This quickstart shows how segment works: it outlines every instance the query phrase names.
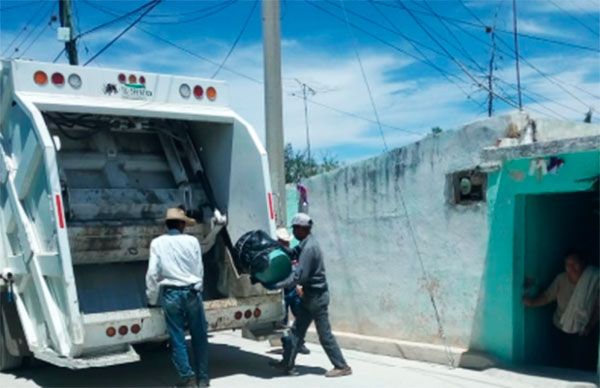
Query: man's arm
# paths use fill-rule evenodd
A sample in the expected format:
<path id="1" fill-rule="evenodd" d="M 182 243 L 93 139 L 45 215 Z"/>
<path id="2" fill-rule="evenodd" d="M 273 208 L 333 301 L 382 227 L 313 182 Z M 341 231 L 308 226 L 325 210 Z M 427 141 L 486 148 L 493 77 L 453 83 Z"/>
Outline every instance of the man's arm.
<path id="1" fill-rule="evenodd" d="M 298 264 L 287 278 L 275 284 L 275 288 L 290 288 L 303 283 L 308 278 L 314 257 L 311 250 L 304 250 L 300 253 L 299 260 Z"/>
<path id="2" fill-rule="evenodd" d="M 558 281 L 559 277 L 557 276 L 548 288 L 541 294 L 534 298 L 527 297 L 523 297 L 522 301 L 525 306 L 530 307 L 539 307 L 543 306 L 552 302 L 556 299 L 558 291 Z"/>
<path id="3" fill-rule="evenodd" d="M 151 242 L 150 249 L 150 254 L 148 268 L 146 276 L 146 293 L 149 305 L 156 305 L 158 301 L 159 291 L 158 280 L 159 282 L 159 272 L 158 257 L 156 254 L 156 250 L 153 244 Z"/>

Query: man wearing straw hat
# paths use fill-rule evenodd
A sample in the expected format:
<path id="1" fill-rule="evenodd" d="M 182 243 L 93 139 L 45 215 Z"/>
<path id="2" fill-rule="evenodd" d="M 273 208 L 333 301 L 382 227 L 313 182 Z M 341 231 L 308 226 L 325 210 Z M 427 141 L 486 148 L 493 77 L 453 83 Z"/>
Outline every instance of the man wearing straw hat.
<path id="1" fill-rule="evenodd" d="M 165 222 L 167 233 L 156 238 L 151 242 L 148 269 L 146 276 L 147 294 L 149 305 L 155 305 L 160 301 L 164 312 L 172 350 L 172 360 L 181 380 L 178 386 L 209 387 L 207 325 L 202 298 L 203 276 L 203 265 L 200 243 L 195 237 L 183 233 L 185 227 L 195 225 L 195 220 L 186 216 L 181 208 L 169 208 L 166 213 Z M 196 364 L 191 368 L 185 338 L 186 322 L 191 334 L 191 343 Z"/>

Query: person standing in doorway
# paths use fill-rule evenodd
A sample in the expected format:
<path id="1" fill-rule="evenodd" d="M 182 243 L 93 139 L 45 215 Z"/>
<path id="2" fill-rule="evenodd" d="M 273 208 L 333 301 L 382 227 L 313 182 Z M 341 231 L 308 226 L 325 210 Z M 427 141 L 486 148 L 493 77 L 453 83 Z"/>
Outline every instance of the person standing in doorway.
<path id="1" fill-rule="evenodd" d="M 536 298 L 524 297 L 523 304 L 528 307 L 540 307 L 556 301 L 557 305 L 553 318 L 553 323 L 556 328 L 560 346 L 559 351 L 564 363 L 570 368 L 595 370 L 597 366 L 598 355 L 599 291 L 599 273 L 597 267 L 589 265 L 581 254 L 571 251 L 565 258 L 565 272 L 559 274 L 545 291 Z"/>
<path id="2" fill-rule="evenodd" d="M 300 243 L 297 248 L 300 252 L 298 265 L 294 269 L 288 278 L 276 284 L 276 288 L 290 288 L 298 285 L 302 286 L 302 302 L 298 310 L 298 314 L 290 332 L 284 343 L 284 352 L 282 361 L 271 360 L 270 364 L 288 375 L 298 375 L 295 366 L 295 360 L 300 348 L 304 343 L 306 333 L 310 323 L 314 320 L 320 342 L 334 368 L 326 373 L 325 377 L 338 377 L 352 374 L 352 370 L 348 365 L 343 356 L 340 348 L 332 332 L 328 313 L 329 295 L 322 252 L 312 232 L 313 220 L 306 213 L 299 213 L 292 219 L 293 235 Z"/>
<path id="3" fill-rule="evenodd" d="M 159 300 L 163 309 L 169 335 L 172 352 L 172 360 L 180 378 L 177 386 L 194 387 L 209 387 L 207 325 L 202 297 L 203 279 L 203 266 L 201 248 L 198 240 L 194 237 L 183 233 L 186 226 L 192 226 L 196 221 L 188 217 L 181 208 L 169 208 L 167 212 L 165 221 L 167 233 L 152 240 L 150 247 L 150 256 L 146 279 L 148 303 L 155 306 Z M 193 369 L 190 364 L 185 337 L 186 323 L 191 335 L 191 343 L 195 361 Z"/>

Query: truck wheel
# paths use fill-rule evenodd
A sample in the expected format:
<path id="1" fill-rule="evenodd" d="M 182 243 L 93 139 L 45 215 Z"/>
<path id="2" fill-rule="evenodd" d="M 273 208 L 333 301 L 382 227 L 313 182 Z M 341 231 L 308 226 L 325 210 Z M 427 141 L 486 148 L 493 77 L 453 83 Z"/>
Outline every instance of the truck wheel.
<path id="1" fill-rule="evenodd" d="M 23 362 L 23 357 L 19 356 L 13 356 L 9 351 L 7 337 L 6 339 L 8 320 L 8 314 L 13 313 L 14 307 L 6 305 L 8 301 L 7 292 L 0 292 L 0 371 L 15 369 L 21 366 Z"/>

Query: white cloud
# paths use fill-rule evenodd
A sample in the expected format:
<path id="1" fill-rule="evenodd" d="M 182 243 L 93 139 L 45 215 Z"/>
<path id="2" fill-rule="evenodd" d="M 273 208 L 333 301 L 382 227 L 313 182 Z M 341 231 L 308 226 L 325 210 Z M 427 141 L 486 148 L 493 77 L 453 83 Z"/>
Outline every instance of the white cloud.
<path id="1" fill-rule="evenodd" d="M 351 53 L 341 54 L 309 45 L 297 40 L 284 41 L 283 48 L 284 122 L 286 140 L 301 150 L 305 145 L 305 126 L 303 100 L 297 96 L 301 90 L 295 79 L 299 79 L 317 90 L 317 95 L 310 97 L 313 101 L 368 119 L 362 120 L 309 102 L 308 111 L 312 146 L 315 152 L 348 147 L 365 149 L 364 156 L 381 152 L 383 145 L 366 90 L 356 59 Z M 417 140 L 420 136 L 399 129 L 420 133 L 428 133 L 431 127 L 439 126 L 447 130 L 469 122 L 483 115 L 485 106 L 475 107 L 485 100 L 485 91 L 475 94 L 476 102 L 468 102 L 462 91 L 441 77 L 401 79 L 396 76 L 413 65 L 412 60 L 386 51 L 361 50 L 365 69 L 382 123 L 398 129 L 383 128 L 388 145 L 394 147 Z M 214 73 L 216 66 L 188 55 L 173 47 L 160 42 L 134 29 L 96 60 L 92 66 L 112 67 L 209 77 Z M 541 104 L 529 104 L 529 108 L 549 116 L 558 115 L 580 121 L 587 107 L 522 63 L 522 78 L 526 94 L 535 93 Z M 217 78 L 230 82 L 231 105 L 256 128 L 260 136 L 264 138 L 264 107 L 263 86 L 224 69 Z M 592 55 L 567 62 L 559 54 L 542 58 L 529 58 L 536 66 L 567 84 L 581 87 L 593 92 L 598 88 L 598 77 L 589 77 L 597 67 L 597 58 Z M 260 43 L 239 46 L 228 61 L 227 67 L 262 81 L 262 47 Z M 229 45 L 222 41 L 198 42 L 182 36 L 176 43 L 220 63 Z M 38 41 L 29 53 L 34 60 L 47 60 L 53 58 L 63 46 L 50 34 Z M 89 36 L 86 43 L 94 53 L 107 41 L 116 35 L 119 30 L 109 30 Z M 600 111 L 598 102 L 569 85 L 568 90 Z M 505 80 L 514 80 L 514 68 L 512 64 L 499 70 L 496 75 Z M 3 33 L 3 47 L 11 38 L 10 34 Z M 463 85 L 470 92 L 476 91 L 476 87 Z M 89 57 L 80 49 L 82 61 Z M 346 156 L 341 153 L 342 158 L 355 159 L 356 155 Z M 508 94 L 516 94 L 513 90 L 506 88 Z M 500 102 L 498 111 L 506 110 Z"/>

